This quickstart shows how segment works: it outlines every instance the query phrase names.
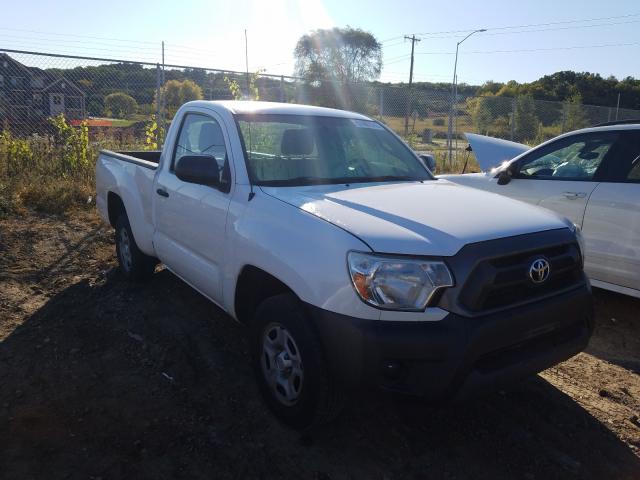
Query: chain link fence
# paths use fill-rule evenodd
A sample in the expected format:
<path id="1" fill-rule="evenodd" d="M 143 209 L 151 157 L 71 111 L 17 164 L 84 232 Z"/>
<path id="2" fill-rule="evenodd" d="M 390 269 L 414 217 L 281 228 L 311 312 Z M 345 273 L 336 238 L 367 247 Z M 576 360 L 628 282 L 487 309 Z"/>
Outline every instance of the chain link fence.
<path id="1" fill-rule="evenodd" d="M 640 111 L 562 102 L 536 100 L 527 96 L 513 98 L 490 96 L 468 96 L 459 94 L 452 107 L 451 91 L 379 84 L 308 84 L 295 77 L 266 75 L 150 63 L 45 54 L 0 49 L 0 131 L 7 131 L 17 138 L 53 134 L 55 127 L 50 119 L 62 114 L 70 126 L 86 125 L 90 143 L 96 148 L 158 148 L 162 142 L 162 135 L 180 104 L 195 98 L 214 100 L 229 99 L 242 95 L 258 96 L 260 100 L 305 103 L 352 110 L 380 119 L 418 150 L 434 152 L 441 164 L 448 157 L 454 170 L 459 155 L 466 146 L 462 132 L 480 133 L 524 143 L 535 144 L 565 132 L 613 120 L 640 118 Z"/>

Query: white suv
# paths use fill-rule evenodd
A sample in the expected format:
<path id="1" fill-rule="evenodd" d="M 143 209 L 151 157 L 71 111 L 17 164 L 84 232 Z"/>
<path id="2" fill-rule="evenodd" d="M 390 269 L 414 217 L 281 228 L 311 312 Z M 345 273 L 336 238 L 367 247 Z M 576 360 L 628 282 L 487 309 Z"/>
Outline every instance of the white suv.
<path id="1" fill-rule="evenodd" d="M 551 209 L 567 217 L 582 229 L 585 245 L 585 269 L 593 285 L 640 298 L 640 123 L 620 122 L 571 132 L 560 136 L 531 149 L 498 139 L 471 134 L 467 137 L 479 163 L 487 169 L 486 173 L 459 175 L 444 175 L 440 177 L 463 185 L 486 190 Z M 525 152 L 509 160 L 518 149 Z M 499 165 L 491 170 L 490 165 Z"/>

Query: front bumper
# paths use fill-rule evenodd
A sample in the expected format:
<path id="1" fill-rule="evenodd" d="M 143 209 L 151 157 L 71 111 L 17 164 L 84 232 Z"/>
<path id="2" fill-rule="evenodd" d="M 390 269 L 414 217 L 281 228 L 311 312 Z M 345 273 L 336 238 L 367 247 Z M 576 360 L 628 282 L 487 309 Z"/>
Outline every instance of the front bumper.
<path id="1" fill-rule="evenodd" d="M 587 345 L 593 330 L 591 288 L 586 282 L 577 288 L 556 296 L 522 306 L 482 316 L 468 317 L 452 313 L 440 321 L 375 321 L 358 319 L 326 311 L 309 305 L 308 309 L 321 338 L 327 360 L 333 375 L 347 387 L 377 387 L 402 393 L 422 396 L 435 401 L 445 399 L 462 399 L 486 391 L 490 391 L 541 371 L 569 358 L 583 350 Z"/>

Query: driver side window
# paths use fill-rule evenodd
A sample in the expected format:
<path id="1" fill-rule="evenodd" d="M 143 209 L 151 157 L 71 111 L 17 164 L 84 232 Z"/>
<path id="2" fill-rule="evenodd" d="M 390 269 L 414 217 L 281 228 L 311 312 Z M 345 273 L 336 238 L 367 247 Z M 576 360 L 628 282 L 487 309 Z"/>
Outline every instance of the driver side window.
<path id="1" fill-rule="evenodd" d="M 184 156 L 199 155 L 211 157 L 211 169 L 220 173 L 220 191 L 229 192 L 230 182 L 230 172 L 225 142 L 221 128 L 217 121 L 211 117 L 198 113 L 187 113 L 183 120 L 175 147 L 173 159 L 170 170 L 173 171 L 178 161 Z"/>
<path id="2" fill-rule="evenodd" d="M 600 166 L 617 139 L 617 134 L 612 132 L 600 132 L 596 133 L 577 135 L 562 139 L 527 155 L 518 164 L 517 178 L 527 179 L 566 180 L 589 181 L 593 180 Z"/>

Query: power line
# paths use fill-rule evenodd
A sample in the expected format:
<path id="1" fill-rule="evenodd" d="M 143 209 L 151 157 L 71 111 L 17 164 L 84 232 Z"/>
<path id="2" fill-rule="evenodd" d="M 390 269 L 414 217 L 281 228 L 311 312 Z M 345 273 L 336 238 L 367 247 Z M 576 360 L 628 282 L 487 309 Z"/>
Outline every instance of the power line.
<path id="1" fill-rule="evenodd" d="M 582 23 L 607 20 L 613 20 L 640 16 L 640 13 L 632 13 L 634 14 L 629 14 L 617 16 L 570 20 L 551 22 L 531 24 L 491 27 L 487 27 L 487 30 L 496 30 L 517 29 L 533 27 L 537 27 L 558 25 L 576 23 Z M 424 36 L 457 33 L 468 33 L 474 29 L 468 29 L 466 30 L 454 30 L 434 32 L 423 32 L 416 35 Z"/>
<path id="2" fill-rule="evenodd" d="M 606 26 L 612 26 L 630 24 L 640 23 L 640 19 L 623 22 L 615 22 L 585 25 L 559 27 L 538 29 L 524 30 L 505 32 L 486 33 L 484 36 L 508 35 L 512 34 L 533 33 L 538 32 L 557 31 L 574 29 L 599 27 Z"/>
<path id="3" fill-rule="evenodd" d="M 42 31 L 4 27 L 0 27 L 0 31 L 17 32 L 23 32 L 37 35 L 21 36 L 4 33 L 0 33 L 0 37 L 10 39 L 19 40 L 21 45 L 25 43 L 32 45 L 37 45 L 37 42 L 46 43 L 46 47 L 57 46 L 62 46 L 67 49 L 67 44 L 82 44 L 85 50 L 102 51 L 107 51 L 111 50 L 120 53 L 132 53 L 131 49 L 153 51 L 160 52 L 160 42 L 125 39 L 118 38 Z M 201 57 L 201 53 L 213 56 L 219 53 L 213 50 L 176 44 L 168 44 L 172 51 L 185 52 L 194 52 L 194 57 Z M 109 49 L 93 47 L 93 45 L 108 47 Z M 105 43 L 105 41 L 119 43 Z M 197 55 L 195 52 L 202 52 Z M 184 56 L 184 52 L 179 55 Z"/>
<path id="4" fill-rule="evenodd" d="M 0 33 L 0 38 L 12 41 L 19 41 L 21 44 L 26 43 L 33 45 L 44 44 L 45 42 L 48 47 L 55 46 L 69 47 L 65 44 L 80 44 L 83 48 L 91 50 L 101 50 L 106 51 L 113 50 L 123 52 L 153 51 L 158 52 L 160 47 L 122 45 L 102 42 L 63 38 L 61 39 L 53 39 L 39 36 L 35 37 L 31 36 L 27 37 Z M 217 51 L 189 47 L 173 44 L 166 44 L 172 50 L 182 52 L 193 52 L 195 57 L 197 51 L 214 56 Z M 94 47 L 94 45 L 105 47 L 110 47 L 107 49 Z M 202 56 L 199 52 L 196 56 Z"/>
<path id="5" fill-rule="evenodd" d="M 411 55 L 409 54 L 404 54 L 406 55 L 401 55 L 396 57 L 392 57 L 388 59 L 387 59 L 383 62 L 386 66 L 386 64 L 395 63 L 395 62 L 404 60 L 410 58 Z"/>
<path id="6" fill-rule="evenodd" d="M 117 53 L 118 55 L 133 56 L 139 59 L 158 58 L 147 52 L 140 52 L 136 51 L 107 48 L 92 47 L 84 48 L 80 46 L 60 46 L 49 44 L 49 48 L 54 48 L 60 52 L 67 53 L 75 55 L 79 54 L 92 55 L 96 52 L 108 52 Z M 19 41 L 10 41 L 8 42 L 3 42 L 3 46 L 21 49 L 27 47 L 41 49 L 43 44 L 39 42 Z"/>
<path id="7" fill-rule="evenodd" d="M 6 30 L 22 32 L 41 34 L 60 36 L 67 36 L 81 38 L 86 38 L 102 40 L 110 40 L 112 41 L 123 42 L 145 44 L 157 45 L 161 42 L 144 41 L 140 40 L 122 39 L 106 37 L 93 36 L 77 34 L 65 33 L 49 32 L 34 30 L 20 29 L 5 27 L 0 27 L 0 30 Z"/>
<path id="8" fill-rule="evenodd" d="M 383 44 L 398 39 L 402 39 L 403 37 L 403 35 L 399 35 L 399 36 L 390 37 L 390 38 L 380 41 L 379 43 Z"/>
<path id="9" fill-rule="evenodd" d="M 383 45 L 382 47 L 383 49 L 395 47 L 401 45 L 402 45 L 406 42 L 403 40 L 402 41 L 398 41 L 398 42 L 387 45 Z"/>
<path id="10" fill-rule="evenodd" d="M 23 36 L 0 33 L 1 38 L 16 39 L 22 41 L 32 41 L 30 42 L 39 41 L 46 42 L 47 44 L 54 43 L 60 44 L 61 43 L 65 44 L 69 43 L 74 44 L 107 46 L 113 48 L 133 48 L 127 45 L 115 45 L 110 43 L 73 39 L 53 39 L 45 37 Z M 157 47 L 141 46 L 136 46 L 135 49 L 146 50 L 157 50 Z"/>
<path id="11" fill-rule="evenodd" d="M 593 48 L 623 47 L 640 45 L 640 42 L 633 42 L 631 43 L 603 44 L 593 45 L 583 45 L 563 47 L 538 48 L 530 49 L 499 50 L 473 51 L 466 51 L 465 54 L 483 54 L 506 53 L 514 53 L 537 52 L 547 51 L 568 50 Z M 454 55 L 456 52 L 437 52 L 416 52 L 416 55 Z"/>
<path id="12" fill-rule="evenodd" d="M 541 32 L 559 31 L 588 28 L 603 27 L 640 23 L 640 19 L 636 20 L 621 22 L 612 22 L 587 25 L 578 25 L 559 27 L 533 29 L 509 31 L 504 31 L 491 33 L 487 33 L 483 36 L 513 35 L 518 34 L 534 33 Z M 462 35 L 449 35 L 445 36 L 431 36 L 427 38 L 430 40 L 435 40 L 453 38 L 461 38 Z"/>

